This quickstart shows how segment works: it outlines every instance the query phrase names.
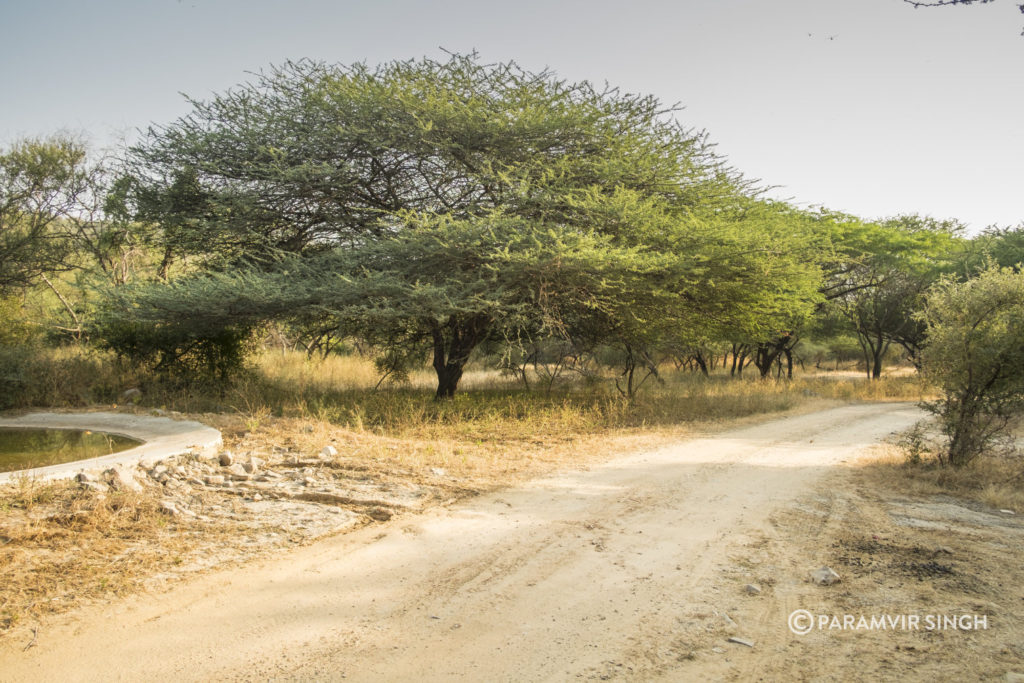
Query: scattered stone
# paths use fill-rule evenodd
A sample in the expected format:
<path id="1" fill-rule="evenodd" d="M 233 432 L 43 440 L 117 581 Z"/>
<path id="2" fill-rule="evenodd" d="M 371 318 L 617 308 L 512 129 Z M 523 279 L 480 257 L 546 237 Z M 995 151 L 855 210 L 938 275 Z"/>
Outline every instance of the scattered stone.
<path id="1" fill-rule="evenodd" d="M 393 515 L 390 511 L 382 508 L 373 508 L 366 511 L 367 516 L 377 521 L 387 521 L 391 519 Z"/>
<path id="2" fill-rule="evenodd" d="M 187 484 L 178 479 L 171 477 L 167 477 L 163 484 L 166 489 L 172 492 L 184 494 L 191 490 Z"/>
<path id="3" fill-rule="evenodd" d="M 260 493 L 255 493 L 252 497 L 253 502 L 254 501 L 260 501 L 264 498 L 263 497 Z"/>
<path id="4" fill-rule="evenodd" d="M 717 654 L 722 654 L 726 652 L 727 651 L 723 648 L 719 647 L 713 647 L 711 651 Z"/>
<path id="5" fill-rule="evenodd" d="M 303 432 L 308 433 L 313 433 L 314 429 L 312 425 L 305 425 L 303 428 Z"/>
<path id="6" fill-rule="evenodd" d="M 227 467 L 225 472 L 233 478 L 240 477 L 244 479 L 249 479 L 249 474 L 243 464 L 235 463 Z"/>
<path id="7" fill-rule="evenodd" d="M 224 485 L 226 481 L 225 477 L 222 475 L 209 475 L 203 478 L 207 485 L 215 485 L 217 486 Z"/>
<path id="8" fill-rule="evenodd" d="M 226 450 L 221 452 L 218 459 L 219 464 L 224 467 L 231 466 L 234 461 L 234 457 L 232 451 Z"/>
<path id="9" fill-rule="evenodd" d="M 1014 510 L 1008 509 L 1000 509 L 999 512 L 1006 514 L 1012 515 L 1016 514 Z"/>
<path id="10" fill-rule="evenodd" d="M 736 622 L 726 613 L 723 612 L 721 616 L 725 624 L 729 628 L 736 628 L 737 626 Z"/>
<path id="11" fill-rule="evenodd" d="M 811 577 L 814 582 L 820 585 L 832 585 L 840 581 L 840 578 L 839 574 L 829 567 L 824 566 L 812 572 L 811 573 Z"/>
<path id="12" fill-rule="evenodd" d="M 198 478 L 193 476 L 194 477 L 190 477 L 185 481 L 188 483 L 196 486 L 200 486 L 204 485 L 204 481 Z"/>
<path id="13" fill-rule="evenodd" d="M 141 492 L 143 489 L 142 485 L 135 479 L 133 468 L 122 465 L 117 465 L 103 472 L 105 478 L 114 489 L 125 491 Z"/>
<path id="14" fill-rule="evenodd" d="M 1024 674 L 1016 672 L 1007 672 L 1004 677 L 1005 683 L 1024 683 Z"/>
<path id="15" fill-rule="evenodd" d="M 755 643 L 752 641 L 737 637 L 729 637 L 727 642 L 738 644 L 746 647 L 753 648 Z"/>
<path id="16" fill-rule="evenodd" d="M 326 445 L 320 452 L 320 456 L 323 458 L 333 458 L 337 456 L 338 452 L 334 446 L 330 445 Z"/>
<path id="17" fill-rule="evenodd" d="M 262 461 L 255 457 L 251 457 L 249 461 L 245 463 L 243 463 L 243 467 L 246 473 L 252 474 L 256 474 L 259 470 L 261 465 L 263 464 Z"/>
<path id="18" fill-rule="evenodd" d="M 169 501 L 162 501 L 159 505 L 160 512 L 169 516 L 174 517 L 179 515 L 179 511 L 174 503 Z"/>
<path id="19" fill-rule="evenodd" d="M 436 476 L 446 476 L 447 472 L 444 468 L 430 467 L 430 472 Z"/>
<path id="20" fill-rule="evenodd" d="M 761 587 L 756 584 L 745 584 L 744 590 L 747 594 L 752 595 L 759 595 L 762 591 Z"/>
<path id="21" fill-rule="evenodd" d="M 304 486 L 313 486 L 317 483 L 315 479 L 312 477 L 305 477 L 302 481 Z"/>
<path id="22" fill-rule="evenodd" d="M 945 554 L 950 555 L 954 554 L 953 550 L 947 546 L 939 546 L 934 551 L 933 555 Z"/>
<path id="23" fill-rule="evenodd" d="M 142 398 L 142 393 L 140 389 L 136 388 L 131 388 L 121 393 L 120 399 L 123 403 L 127 402 L 136 403 Z"/>

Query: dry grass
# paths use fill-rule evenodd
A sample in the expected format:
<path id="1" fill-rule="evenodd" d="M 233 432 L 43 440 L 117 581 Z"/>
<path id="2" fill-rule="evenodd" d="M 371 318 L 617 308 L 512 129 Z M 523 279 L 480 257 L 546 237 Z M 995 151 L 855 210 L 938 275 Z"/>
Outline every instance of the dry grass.
<path id="1" fill-rule="evenodd" d="M 432 401 L 434 377 L 427 370 L 414 374 L 409 385 L 374 389 L 378 379 L 371 362 L 355 357 L 333 357 L 323 361 L 306 359 L 303 355 L 274 353 L 261 357 L 257 372 L 231 389 L 220 401 L 227 409 L 199 417 L 232 434 L 251 433 L 249 439 L 314 451 L 333 440 L 341 453 L 388 466 L 416 469 L 440 467 L 473 481 L 474 486 L 508 483 L 508 476 L 530 476 L 613 452 L 656 445 L 691 433 L 715 429 L 740 419 L 793 410 L 832 400 L 918 400 L 925 389 L 917 377 L 895 377 L 869 383 L 861 377 L 810 377 L 787 381 L 721 376 L 703 377 L 685 372 L 665 372 L 663 383 L 649 382 L 632 402 L 622 399 L 611 380 L 565 382 L 550 392 L 525 389 L 514 380 L 480 368 L 471 368 L 453 401 Z M 193 412 L 209 397 L 180 396 L 172 406 Z"/>
<path id="2" fill-rule="evenodd" d="M 178 543 L 176 523 L 160 513 L 155 497 L 127 492 L 101 495 L 68 482 L 43 483 L 25 479 L 6 488 L 0 500 L 0 631 L 6 630 L 27 614 L 37 615 L 61 610 L 66 603 L 124 592 L 137 576 L 157 567 L 171 548 Z"/>
<path id="3" fill-rule="evenodd" d="M 933 455 L 925 455 L 918 463 L 909 458 L 905 447 L 888 445 L 877 449 L 875 457 L 865 464 L 864 472 L 868 479 L 876 484 L 903 491 L 908 495 L 920 497 L 947 495 L 980 503 L 993 508 L 1013 510 L 1024 514 L 1024 458 L 1001 455 L 980 456 L 965 467 L 955 468 L 941 465 Z"/>
<path id="4" fill-rule="evenodd" d="M 697 431 L 712 431 L 767 414 L 811 409 L 834 400 L 917 400 L 924 389 L 915 377 L 896 377 L 870 383 L 859 377 L 808 377 L 790 381 L 733 380 L 726 376 L 701 377 L 686 373 L 667 372 L 664 384 L 648 383 L 634 401 L 623 400 L 610 380 L 565 382 L 550 392 L 526 390 L 514 381 L 484 368 L 470 368 L 454 401 L 434 402 L 430 373 L 415 373 L 408 385 L 374 388 L 378 379 L 371 362 L 352 357 L 310 361 L 300 354 L 262 355 L 255 371 L 222 395 L 143 384 L 144 402 L 134 410 L 171 409 L 223 430 L 226 446 L 239 453 L 266 454 L 276 447 L 310 455 L 332 443 L 343 461 L 377 481 L 438 484 L 440 467 L 447 488 L 455 496 L 502 486 L 554 470 L 582 466 L 632 450 L 659 446 Z M 145 577 L 170 572 L 198 555 L 212 555 L 233 547 L 235 558 L 253 556 L 253 524 L 224 518 L 203 521 L 162 515 L 159 492 L 98 494 L 69 483 L 24 482 L 0 489 L 0 633 L 22 620 L 64 610 L 77 603 L 137 589 Z M 87 360 L 102 384 L 90 390 L 86 378 L 77 378 L 72 390 L 80 395 L 116 396 L 136 380 L 94 358 Z M 74 405 L 75 401 L 53 401 L 58 405 Z"/>

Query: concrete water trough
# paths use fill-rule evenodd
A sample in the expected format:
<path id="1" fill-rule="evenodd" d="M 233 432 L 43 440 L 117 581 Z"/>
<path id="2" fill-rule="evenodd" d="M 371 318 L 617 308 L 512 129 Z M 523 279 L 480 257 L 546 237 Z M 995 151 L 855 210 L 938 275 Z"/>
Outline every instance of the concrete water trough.
<path id="1" fill-rule="evenodd" d="M 15 417 L 0 417 L 0 428 L 53 429 L 85 430 L 115 434 L 142 441 L 141 445 L 110 455 L 35 468 L 0 473 L 0 485 L 21 477 L 48 479 L 72 478 L 79 472 L 105 469 L 115 465 L 135 463 L 143 459 L 157 460 L 189 452 L 206 455 L 216 452 L 222 443 L 221 433 L 213 428 L 194 421 L 181 421 L 163 417 L 115 413 L 93 412 L 89 413 L 33 413 Z"/>

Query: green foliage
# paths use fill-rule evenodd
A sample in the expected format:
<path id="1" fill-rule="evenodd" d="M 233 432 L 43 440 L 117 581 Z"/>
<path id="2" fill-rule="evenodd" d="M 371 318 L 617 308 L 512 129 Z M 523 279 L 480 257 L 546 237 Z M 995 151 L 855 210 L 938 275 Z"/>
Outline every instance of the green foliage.
<path id="1" fill-rule="evenodd" d="M 134 379 L 123 375 L 117 365 L 93 352 L 70 348 L 46 348 L 39 345 L 0 346 L 0 409 L 39 407 L 79 407 L 115 401 L 122 390 L 130 386 Z"/>
<path id="2" fill-rule="evenodd" d="M 929 293 L 920 319 L 927 325 L 928 342 L 922 357 L 924 373 L 944 392 L 942 398 L 929 406 L 937 416 L 948 439 L 947 461 L 954 466 L 965 465 L 992 445 L 1005 431 L 1009 420 L 1024 408 L 1024 304 L 1024 273 L 992 267 L 971 280 L 960 282 L 947 279 Z"/>
<path id="3" fill-rule="evenodd" d="M 987 264 L 992 263 L 1000 267 L 1010 267 L 1020 269 L 1024 263 L 1024 226 L 1019 226 L 1015 228 L 990 228 L 974 238 L 971 244 L 974 248 L 967 266 L 968 273 L 972 273 L 985 268 Z"/>
<path id="4" fill-rule="evenodd" d="M 87 184 L 84 171 L 85 151 L 82 145 L 66 137 L 19 141 L 6 150 L 0 150 L 0 292 L 31 285 L 43 274 L 66 268 L 65 260 L 70 246 L 67 233 L 59 223 L 78 207 L 79 198 L 86 192 Z"/>
<path id="5" fill-rule="evenodd" d="M 166 378 L 194 382 L 212 381 L 224 385 L 244 370 L 246 357 L 253 348 L 254 332 L 252 326 L 238 325 L 220 325 L 209 331 L 198 331 L 185 320 L 163 321 L 155 325 L 111 315 L 107 309 L 99 314 L 94 324 L 100 340 L 99 344 L 143 369 L 153 371 Z"/>
<path id="6" fill-rule="evenodd" d="M 25 345 L 36 340 L 39 335 L 39 329 L 28 324 L 22 313 L 24 302 L 21 297 L 9 296 L 0 298 L 0 319 L 3 323 L 0 327 L 0 348 L 4 347 Z"/>
<path id="7" fill-rule="evenodd" d="M 500 209 L 509 215 L 572 223 L 572 193 L 593 188 L 609 192 L 621 187 L 670 199 L 679 206 L 702 207 L 731 200 L 741 180 L 713 154 L 704 135 L 681 128 L 655 98 L 620 93 L 613 89 L 562 81 L 549 72 L 531 73 L 512 63 L 485 64 L 475 55 L 452 55 L 449 59 L 394 62 L 377 67 L 332 65 L 309 61 L 288 63 L 207 102 L 193 101 L 193 113 L 166 127 L 153 129 L 134 151 L 137 201 L 142 215 L 166 225 L 168 244 L 177 251 L 230 260 L 280 250 L 302 252 L 347 243 L 394 229 L 396 212 L 413 211 L 467 218 Z"/>
<path id="8" fill-rule="evenodd" d="M 685 130 L 657 100 L 526 71 L 513 64 L 482 64 L 474 54 L 442 61 L 395 62 L 375 68 L 291 62 L 208 102 L 195 102 L 192 114 L 165 128 L 152 129 L 145 143 L 134 150 L 135 198 L 144 218 L 162 221 L 169 250 L 206 257 L 208 274 L 169 285 L 134 288 L 111 307 L 107 329 L 136 324 L 173 339 L 185 327 L 200 338 L 277 319 L 312 330 L 336 329 L 380 351 L 380 369 L 400 376 L 413 362 L 429 356 L 438 376 L 438 397 L 451 397 L 473 350 L 487 341 L 523 346 L 556 337 L 584 350 L 611 343 L 630 357 L 649 358 L 656 347 L 727 335 L 765 333 L 811 311 L 820 273 L 813 256 L 811 222 L 790 207 L 753 200 L 748 184 L 713 154 L 704 135 Z"/>
<path id="9" fill-rule="evenodd" d="M 830 304 L 826 313 L 845 323 L 846 330 L 856 335 L 862 349 L 869 376 L 876 379 L 880 376 L 883 360 L 890 344 L 895 343 L 903 347 L 915 362 L 925 338 L 925 326 L 913 315 L 921 308 L 926 291 L 943 275 L 953 272 L 961 263 L 962 252 L 961 225 L 908 214 L 875 224 L 849 220 L 839 223 L 833 239 L 838 255 L 828 283 Z"/>

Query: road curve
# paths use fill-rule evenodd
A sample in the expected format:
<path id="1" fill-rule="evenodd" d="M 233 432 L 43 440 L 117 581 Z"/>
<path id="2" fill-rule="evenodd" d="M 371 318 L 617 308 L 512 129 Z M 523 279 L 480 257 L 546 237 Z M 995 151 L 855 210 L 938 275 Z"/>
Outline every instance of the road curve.
<path id="1" fill-rule="evenodd" d="M 0 680 L 159 681 L 208 680 L 413 680 L 520 681 L 604 678 L 617 667 L 679 679 L 688 663 L 671 646 L 679 620 L 698 589 L 714 579 L 713 569 L 738 531 L 763 523 L 772 509 L 793 500 L 839 462 L 850 461 L 868 446 L 923 417 L 913 405 L 888 403 L 846 406 L 772 421 L 621 458 L 586 470 L 545 478 L 447 508 L 366 528 L 239 569 L 205 576 L 162 596 L 141 596 L 84 611 L 45 627 L 34 647 L 24 652 L 13 642 L 0 643 Z"/>

